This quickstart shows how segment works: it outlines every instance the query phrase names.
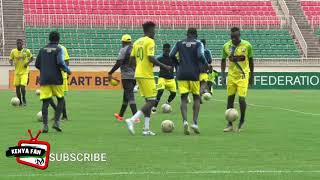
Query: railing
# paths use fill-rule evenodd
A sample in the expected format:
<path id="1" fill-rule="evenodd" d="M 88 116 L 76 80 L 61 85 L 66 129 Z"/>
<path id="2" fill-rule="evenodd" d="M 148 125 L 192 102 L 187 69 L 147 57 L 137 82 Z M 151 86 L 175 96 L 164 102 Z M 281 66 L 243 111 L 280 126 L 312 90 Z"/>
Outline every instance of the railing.
<path id="1" fill-rule="evenodd" d="M 291 25 L 292 31 L 300 46 L 305 57 L 307 57 L 308 51 L 308 49 L 307 44 L 299 28 L 293 16 L 291 22 L 292 24 Z"/>
<path id="2" fill-rule="evenodd" d="M 296 67 L 302 66 L 319 67 L 320 65 L 320 58 L 254 58 L 255 64 L 257 66 L 271 66 L 269 67 L 276 66 L 298 66 Z M 70 64 L 72 66 L 110 66 L 115 64 L 116 60 L 114 57 L 104 57 L 96 58 L 98 57 L 92 58 L 85 57 L 83 58 L 77 58 L 71 57 Z M 2 57 L 0 60 L 0 65 L 9 66 L 9 57 L 5 56 L 7 57 Z M 220 67 L 221 59 L 218 58 L 214 58 L 212 64 L 215 67 Z M 34 61 L 33 63 L 30 65 L 34 65 Z"/>
<path id="3" fill-rule="evenodd" d="M 129 27 L 131 28 L 140 27 L 143 22 L 148 21 L 153 21 L 157 24 L 159 28 L 163 27 L 175 29 L 176 28 L 187 28 L 191 26 L 203 29 L 210 28 L 208 29 L 224 28 L 228 29 L 233 26 L 239 26 L 243 29 L 257 29 L 282 28 L 286 28 L 290 25 L 286 17 L 282 16 L 244 16 L 222 15 L 181 15 L 177 16 L 169 15 L 147 15 L 149 16 L 141 15 L 87 15 L 65 14 L 28 14 L 24 16 L 25 27 L 29 27 L 79 27 L 101 27 L 106 28 L 110 27 L 115 28 Z"/>
<path id="4" fill-rule="evenodd" d="M 0 44 L 0 49 L 2 53 L 3 56 L 5 53 L 5 44 L 4 31 L 3 12 L 3 4 L 2 0 L 0 0 L 0 7 L 1 5 L 0 10 L 0 39 L 1 37 Z"/>
<path id="5" fill-rule="evenodd" d="M 279 0 L 277 1 L 281 9 L 284 14 L 284 16 L 288 18 L 288 21 L 290 16 L 289 10 L 287 6 L 285 1 L 283 0 Z"/>

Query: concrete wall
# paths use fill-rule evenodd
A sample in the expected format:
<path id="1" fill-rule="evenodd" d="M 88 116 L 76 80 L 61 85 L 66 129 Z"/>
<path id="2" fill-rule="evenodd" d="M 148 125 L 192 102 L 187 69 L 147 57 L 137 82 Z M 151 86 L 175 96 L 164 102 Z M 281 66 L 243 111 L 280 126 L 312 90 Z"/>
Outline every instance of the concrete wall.
<path id="1" fill-rule="evenodd" d="M 257 72 L 320 72 L 320 67 L 256 67 L 255 70 Z M 15 67 L 4 65 L 2 66 L 0 66 L 0 89 L 8 89 L 9 81 L 9 70 L 15 69 L 13 68 Z M 106 71 L 106 72 L 112 67 L 108 66 L 103 66 L 99 65 L 101 66 L 71 66 L 72 71 Z M 220 69 L 220 67 L 216 67 L 215 69 L 219 71 Z M 30 70 L 31 69 L 35 69 L 36 68 L 31 66 Z M 157 69 L 154 70 L 157 71 Z"/>

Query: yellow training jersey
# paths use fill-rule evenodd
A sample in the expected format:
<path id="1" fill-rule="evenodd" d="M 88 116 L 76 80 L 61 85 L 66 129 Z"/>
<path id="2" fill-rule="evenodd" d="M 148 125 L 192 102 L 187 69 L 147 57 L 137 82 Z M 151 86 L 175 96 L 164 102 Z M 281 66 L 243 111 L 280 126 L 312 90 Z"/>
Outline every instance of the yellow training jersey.
<path id="1" fill-rule="evenodd" d="M 70 60 L 70 58 L 66 47 L 60 44 L 58 45 L 63 49 L 64 57 L 65 62 L 66 61 Z"/>
<path id="2" fill-rule="evenodd" d="M 63 49 L 64 59 L 65 61 L 69 61 L 70 59 L 68 52 L 66 47 L 60 44 L 58 45 Z M 62 71 L 61 70 L 63 78 L 66 79 L 67 79 L 68 76 L 66 72 Z"/>
<path id="3" fill-rule="evenodd" d="M 245 74 L 247 74 L 250 72 L 249 63 L 249 58 L 252 58 L 253 56 L 253 52 L 251 44 L 247 41 L 243 40 L 241 40 L 240 44 L 237 46 L 235 50 L 233 55 L 236 56 L 245 56 L 245 60 L 243 61 L 239 61 L 238 63 L 242 69 Z M 229 65 L 228 76 L 237 77 L 241 77 L 242 75 L 242 73 L 240 69 L 234 62 L 230 61 L 229 60 Z M 226 59 L 230 57 L 228 56 L 231 56 L 232 48 L 233 45 L 231 40 L 224 44 L 222 54 L 222 59 Z"/>
<path id="4" fill-rule="evenodd" d="M 20 51 L 16 48 L 12 50 L 10 54 L 10 59 L 13 60 L 13 61 L 15 65 L 15 74 L 17 74 L 22 75 L 20 74 L 25 74 L 29 73 L 29 66 L 25 68 L 24 65 L 28 63 L 31 58 L 33 57 L 32 54 L 29 49 L 24 48 Z"/>
<path id="5" fill-rule="evenodd" d="M 131 54 L 132 57 L 135 57 L 136 61 L 136 65 L 135 78 L 139 78 L 152 79 L 154 78 L 153 69 L 153 63 L 149 61 L 149 56 L 154 56 L 155 52 L 155 44 L 154 40 L 146 36 L 141 38 L 140 38 L 134 43 L 133 48 Z"/>

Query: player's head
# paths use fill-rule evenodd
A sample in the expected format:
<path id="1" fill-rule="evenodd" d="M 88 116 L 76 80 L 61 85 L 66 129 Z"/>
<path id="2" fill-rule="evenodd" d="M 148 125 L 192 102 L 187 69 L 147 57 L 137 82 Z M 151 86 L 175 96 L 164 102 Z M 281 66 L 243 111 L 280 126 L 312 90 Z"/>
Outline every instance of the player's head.
<path id="1" fill-rule="evenodd" d="M 21 39 L 17 39 L 16 41 L 17 49 L 20 50 L 23 48 L 23 40 Z"/>
<path id="2" fill-rule="evenodd" d="M 241 40 L 240 39 L 240 29 L 238 27 L 234 27 L 232 28 L 231 29 L 230 36 L 233 44 L 236 45 L 238 45 L 239 44 Z"/>
<path id="3" fill-rule="evenodd" d="M 205 39 L 201 39 L 201 41 L 204 46 L 205 48 L 206 46 L 206 40 Z"/>
<path id="4" fill-rule="evenodd" d="M 55 31 L 51 31 L 49 35 L 49 41 L 52 42 L 59 43 L 60 39 L 60 35 L 59 32 Z"/>
<path id="5" fill-rule="evenodd" d="M 197 29 L 195 28 L 188 28 L 187 33 L 187 37 L 190 38 L 197 38 Z"/>
<path id="6" fill-rule="evenodd" d="M 170 51 L 171 51 L 171 47 L 170 44 L 167 43 L 163 45 L 163 54 L 168 55 L 169 55 Z"/>
<path id="7" fill-rule="evenodd" d="M 123 47 L 124 46 L 128 44 L 131 44 L 131 36 L 128 34 L 124 34 L 121 39 Z"/>
<path id="8" fill-rule="evenodd" d="M 156 27 L 155 23 L 154 23 L 150 21 L 147 21 L 149 22 L 145 22 L 142 26 L 143 26 L 143 30 L 146 37 L 147 36 L 153 39 L 154 39 L 155 33 L 155 25 Z"/>

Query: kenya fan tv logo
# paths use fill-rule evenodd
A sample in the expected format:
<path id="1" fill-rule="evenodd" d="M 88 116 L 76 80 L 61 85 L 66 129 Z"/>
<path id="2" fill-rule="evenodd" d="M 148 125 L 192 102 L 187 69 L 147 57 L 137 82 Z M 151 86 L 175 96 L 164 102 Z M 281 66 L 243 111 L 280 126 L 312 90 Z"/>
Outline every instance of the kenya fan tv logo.
<path id="1" fill-rule="evenodd" d="M 18 142 L 18 146 L 13 147 L 9 147 L 9 148 L 6 152 L 6 156 L 9 157 L 16 157 L 16 161 L 19 163 L 40 169 L 46 169 L 48 166 L 49 161 L 50 145 L 48 142 L 44 141 L 37 140 L 41 132 L 41 131 L 38 132 L 35 138 L 34 139 L 31 133 L 31 130 L 27 130 L 30 136 L 30 140 L 21 140 Z"/>

